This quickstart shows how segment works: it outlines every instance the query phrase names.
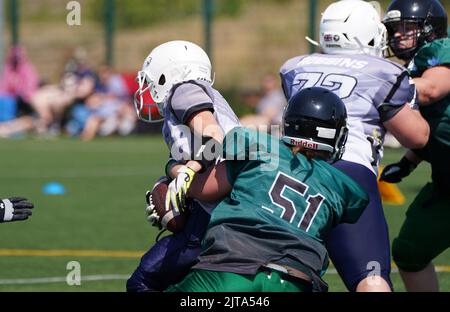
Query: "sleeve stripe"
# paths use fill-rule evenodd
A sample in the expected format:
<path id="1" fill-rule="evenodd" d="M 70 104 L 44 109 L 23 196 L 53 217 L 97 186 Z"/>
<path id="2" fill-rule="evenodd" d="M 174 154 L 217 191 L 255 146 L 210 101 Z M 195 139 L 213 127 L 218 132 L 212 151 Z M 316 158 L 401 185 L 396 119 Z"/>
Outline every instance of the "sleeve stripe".
<path id="1" fill-rule="evenodd" d="M 210 112 L 214 113 L 214 107 L 212 103 L 202 103 L 191 107 L 185 111 L 182 117 L 182 123 L 185 124 L 186 124 L 193 114 L 201 111 L 205 110 L 212 111 Z"/>
<path id="2" fill-rule="evenodd" d="M 381 105 L 378 109 L 380 116 L 380 121 L 384 123 L 394 117 L 397 113 L 401 111 L 405 105 L 406 104 L 404 104 L 400 106 L 394 106 L 387 104 Z"/>
<path id="3" fill-rule="evenodd" d="M 393 96 L 400 86 L 402 81 L 404 78 L 404 77 L 408 75 L 408 73 L 407 71 L 403 71 L 397 78 L 396 82 L 395 83 L 391 89 L 389 93 L 386 97 L 384 101 L 384 103 L 389 103 Z"/>

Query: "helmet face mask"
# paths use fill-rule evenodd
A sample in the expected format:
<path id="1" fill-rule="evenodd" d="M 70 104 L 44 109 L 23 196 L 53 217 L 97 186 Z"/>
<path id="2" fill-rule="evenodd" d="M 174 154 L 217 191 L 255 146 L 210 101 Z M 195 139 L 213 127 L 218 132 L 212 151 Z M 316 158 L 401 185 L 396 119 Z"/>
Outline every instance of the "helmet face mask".
<path id="1" fill-rule="evenodd" d="M 329 153 L 329 160 L 334 161 L 339 160 L 343 155 L 348 133 L 346 122 L 347 117 L 345 105 L 337 95 L 326 89 L 321 87 L 305 88 L 300 91 L 290 99 L 285 109 L 283 117 L 283 129 L 282 140 L 287 144 L 293 146 L 301 146 L 309 150 L 324 151 Z"/>
<path id="2" fill-rule="evenodd" d="M 320 24 L 320 45 L 323 51 L 328 54 L 366 54 L 382 57 L 386 47 L 386 29 L 382 23 L 378 12 L 372 4 L 361 0 L 349 0 L 345 1 L 339 1 L 331 4 L 323 13 Z"/>
<path id="3" fill-rule="evenodd" d="M 154 49 L 147 57 L 143 65 L 142 69 L 138 74 L 136 79 L 139 85 L 139 88 L 135 95 L 135 106 L 139 118 L 147 122 L 163 121 L 163 106 L 166 99 L 174 85 L 191 80 L 198 80 L 213 83 L 211 72 L 211 63 L 206 53 L 197 45 L 191 42 L 179 40 L 164 43 Z M 144 99 L 150 97 L 152 103 L 147 103 Z"/>
<path id="4" fill-rule="evenodd" d="M 154 84 L 145 73 L 146 72 L 140 71 L 137 76 L 137 81 L 139 85 L 138 89 L 134 95 L 134 103 L 137 115 L 140 120 L 151 123 L 158 122 L 162 121 L 164 119 L 163 114 L 163 103 L 155 103 L 152 97 L 151 93 L 151 89 Z"/>
<path id="5" fill-rule="evenodd" d="M 417 51 L 418 47 L 422 46 L 424 43 L 424 37 L 421 31 L 421 22 L 413 20 L 404 20 L 400 21 L 387 23 L 388 39 L 389 37 L 388 44 L 394 55 L 402 59 L 411 59 Z"/>
<path id="6" fill-rule="evenodd" d="M 397 57 L 406 61 L 412 59 L 417 51 L 425 44 L 439 38 L 445 38 L 447 35 L 447 13 L 438 0 L 394 0 L 389 6 L 386 14 L 383 20 L 388 32 L 388 44 L 393 54 Z"/>

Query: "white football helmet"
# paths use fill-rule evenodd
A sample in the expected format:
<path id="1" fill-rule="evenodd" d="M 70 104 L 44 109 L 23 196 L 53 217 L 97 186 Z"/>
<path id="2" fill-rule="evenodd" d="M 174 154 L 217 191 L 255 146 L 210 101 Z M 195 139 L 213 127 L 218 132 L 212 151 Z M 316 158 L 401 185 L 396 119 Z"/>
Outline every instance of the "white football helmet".
<path id="1" fill-rule="evenodd" d="M 367 54 L 381 57 L 386 47 L 386 29 L 381 21 L 379 10 L 377 10 L 376 5 L 371 3 L 360 0 L 343 0 L 330 4 L 322 14 L 320 25 L 320 45 L 324 53 L 329 54 Z"/>
<path id="2" fill-rule="evenodd" d="M 136 79 L 139 85 L 134 101 L 137 114 L 140 119 L 147 122 L 155 122 L 163 120 L 163 104 L 170 91 L 175 84 L 191 80 L 201 80 L 213 83 L 211 72 L 211 63 L 209 57 L 202 48 L 191 42 L 179 40 L 167 42 L 158 46 L 152 50 L 145 60 L 141 71 L 138 72 Z M 150 94 L 151 98 L 146 94 L 147 90 Z"/>

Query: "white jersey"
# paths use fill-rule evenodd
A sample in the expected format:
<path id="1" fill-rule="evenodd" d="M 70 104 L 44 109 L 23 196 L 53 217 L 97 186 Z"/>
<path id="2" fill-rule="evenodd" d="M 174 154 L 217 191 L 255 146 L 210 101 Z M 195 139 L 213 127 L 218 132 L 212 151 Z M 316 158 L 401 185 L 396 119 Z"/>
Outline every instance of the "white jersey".
<path id="1" fill-rule="evenodd" d="M 347 109 L 349 134 L 342 159 L 363 165 L 371 170 L 374 174 L 378 175 L 378 166 L 383 154 L 383 145 L 385 130 L 383 123 L 391 118 L 402 109 L 406 103 L 415 101 L 416 91 L 414 84 L 410 83 L 410 79 L 405 68 L 390 61 L 377 57 L 366 55 L 331 55 L 315 53 L 315 54 L 295 57 L 284 63 L 280 70 L 283 89 L 288 100 L 301 89 L 316 86 L 325 87 L 338 94 L 345 104 Z"/>
<path id="2" fill-rule="evenodd" d="M 165 102 L 163 108 L 164 112 L 164 122 L 162 130 L 164 139 L 170 151 L 170 157 L 176 160 L 187 160 L 192 159 L 192 147 L 194 136 L 188 129 L 187 122 L 193 113 L 203 110 L 210 110 L 213 114 L 217 122 L 225 135 L 232 129 L 240 125 L 239 120 L 227 102 L 218 91 L 212 88 L 210 83 L 201 81 L 189 81 L 177 85 L 173 87 Z M 205 210 L 210 211 L 216 205 L 201 203 Z"/>

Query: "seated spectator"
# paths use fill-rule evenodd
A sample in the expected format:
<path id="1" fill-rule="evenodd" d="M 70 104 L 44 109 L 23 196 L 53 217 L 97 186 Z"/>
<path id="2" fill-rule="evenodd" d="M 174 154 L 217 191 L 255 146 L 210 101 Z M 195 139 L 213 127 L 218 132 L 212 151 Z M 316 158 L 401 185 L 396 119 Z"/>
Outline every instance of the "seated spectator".
<path id="1" fill-rule="evenodd" d="M 23 48 L 19 46 L 13 46 L 8 53 L 4 64 L 4 68 L 0 76 L 0 137 L 9 137 L 18 133 L 20 134 L 33 128 L 34 125 L 32 116 L 33 110 L 30 104 L 32 98 L 39 86 L 39 80 L 38 75 L 33 64 L 29 61 Z"/>
<path id="2" fill-rule="evenodd" d="M 42 134 L 48 132 L 50 128 L 59 129 L 61 125 L 63 116 L 66 110 L 77 101 L 83 101 L 93 93 L 97 83 L 97 79 L 95 73 L 88 68 L 86 53 L 83 49 L 79 48 L 75 50 L 73 57 L 67 61 L 59 84 L 46 85 L 38 90 L 34 95 L 32 99 L 32 105 L 38 114 L 37 131 Z"/>
<path id="3" fill-rule="evenodd" d="M 99 84 L 97 85 L 95 93 L 86 100 L 86 107 L 90 112 L 85 124 L 85 126 L 80 136 L 84 140 L 91 140 L 96 135 L 107 136 L 117 132 L 121 135 L 128 135 L 134 129 L 136 122 L 136 115 L 130 103 L 130 95 L 126 84 L 121 75 L 114 72 L 110 67 L 104 65 L 99 68 Z"/>
<path id="4" fill-rule="evenodd" d="M 0 95 L 3 97 L 12 97 L 16 102 L 18 107 L 17 110 L 20 115 L 29 114 L 33 111 L 30 107 L 31 98 L 37 90 L 39 86 L 39 80 L 37 72 L 33 64 L 29 61 L 23 48 L 14 45 L 8 53 L 4 64 L 4 68 L 0 78 Z"/>
<path id="5" fill-rule="evenodd" d="M 270 133 L 270 126 L 274 125 L 281 126 L 281 122 L 284 108 L 287 103 L 283 93 L 278 79 L 273 75 L 270 74 L 263 77 L 262 84 L 262 93 L 263 95 L 256 106 L 256 115 L 248 115 L 241 118 L 241 125 L 248 127 L 266 127 Z M 272 135 L 278 135 L 278 131 L 274 129 L 277 132 Z"/>

